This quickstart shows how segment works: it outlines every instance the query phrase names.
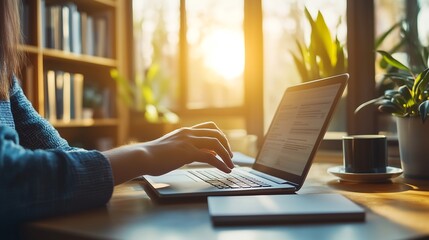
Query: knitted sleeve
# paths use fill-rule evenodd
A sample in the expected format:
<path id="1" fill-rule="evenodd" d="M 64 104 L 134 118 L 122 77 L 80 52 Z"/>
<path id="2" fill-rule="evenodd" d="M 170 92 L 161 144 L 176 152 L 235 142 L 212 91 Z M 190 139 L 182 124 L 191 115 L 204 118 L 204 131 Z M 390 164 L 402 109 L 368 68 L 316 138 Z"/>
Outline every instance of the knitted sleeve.
<path id="1" fill-rule="evenodd" d="M 46 150 L 28 150 L 18 144 L 18 136 L 15 130 L 6 126 L 0 126 L 0 225 L 15 224 L 43 217 L 66 213 L 103 205 L 110 199 L 113 189 L 113 181 L 110 166 L 107 160 L 98 151 L 76 151 L 68 152 L 60 149 Z"/>

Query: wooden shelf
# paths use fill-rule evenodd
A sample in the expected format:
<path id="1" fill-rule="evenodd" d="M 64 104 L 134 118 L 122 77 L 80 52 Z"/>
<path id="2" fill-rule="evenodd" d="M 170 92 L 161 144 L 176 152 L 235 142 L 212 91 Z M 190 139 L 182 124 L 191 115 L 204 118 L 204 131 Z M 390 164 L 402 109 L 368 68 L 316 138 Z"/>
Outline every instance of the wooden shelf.
<path id="1" fill-rule="evenodd" d="M 40 53 L 39 48 L 35 46 L 27 45 L 18 45 L 18 49 L 27 53 L 32 53 L 36 54 Z"/>
<path id="2" fill-rule="evenodd" d="M 57 128 L 64 128 L 83 127 L 97 127 L 112 126 L 116 126 L 120 123 L 118 119 L 87 119 L 85 120 L 81 120 L 61 121 L 55 121 L 51 122 L 52 125 Z"/>
<path id="3" fill-rule="evenodd" d="M 91 64 L 109 67 L 116 67 L 117 65 L 117 61 L 113 59 L 87 55 L 77 54 L 54 49 L 44 49 L 43 48 L 42 53 L 45 59 L 49 59 L 63 61 L 70 61 L 70 62 Z"/>
<path id="4" fill-rule="evenodd" d="M 19 45 L 18 49 L 27 53 L 42 54 L 45 59 L 50 59 L 60 61 L 68 61 L 78 63 L 82 63 L 98 65 L 108 67 L 116 67 L 118 62 L 114 59 L 94 56 L 89 55 L 77 54 L 70 52 L 66 52 L 61 50 L 51 49 L 41 49 L 35 46 L 27 45 Z"/>

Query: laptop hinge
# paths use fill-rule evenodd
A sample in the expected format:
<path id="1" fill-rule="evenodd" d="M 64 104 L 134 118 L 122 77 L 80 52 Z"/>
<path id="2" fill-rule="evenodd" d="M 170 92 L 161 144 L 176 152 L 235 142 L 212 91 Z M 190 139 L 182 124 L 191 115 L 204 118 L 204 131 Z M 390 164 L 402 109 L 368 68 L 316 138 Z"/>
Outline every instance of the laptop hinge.
<path id="1" fill-rule="evenodd" d="M 265 179 L 269 180 L 278 184 L 287 184 L 292 185 L 296 187 L 298 185 L 294 183 L 277 177 L 270 175 L 264 173 L 256 170 L 251 170 L 250 173 L 251 173 Z"/>

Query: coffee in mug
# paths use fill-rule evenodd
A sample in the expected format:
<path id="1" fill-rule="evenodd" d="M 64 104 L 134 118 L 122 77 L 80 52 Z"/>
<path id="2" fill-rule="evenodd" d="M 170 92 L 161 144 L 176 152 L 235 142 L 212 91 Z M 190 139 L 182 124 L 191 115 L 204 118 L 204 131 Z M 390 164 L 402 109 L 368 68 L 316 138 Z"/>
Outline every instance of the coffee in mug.
<path id="1" fill-rule="evenodd" d="M 382 135 L 354 135 L 350 136 L 343 136 L 343 159 L 345 171 L 351 173 L 385 173 L 387 165 L 387 141 L 386 136 Z"/>

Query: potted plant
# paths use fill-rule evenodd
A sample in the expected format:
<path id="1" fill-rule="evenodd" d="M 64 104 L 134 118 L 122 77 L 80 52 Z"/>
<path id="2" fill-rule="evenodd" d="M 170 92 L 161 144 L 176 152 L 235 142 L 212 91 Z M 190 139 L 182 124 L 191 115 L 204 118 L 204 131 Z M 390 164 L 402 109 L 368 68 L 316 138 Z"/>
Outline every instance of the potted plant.
<path id="1" fill-rule="evenodd" d="M 404 64 L 399 61 L 386 51 L 376 51 L 382 55 L 383 59 L 389 66 L 393 67 L 397 71 L 390 71 L 384 75 L 393 81 L 398 86 L 392 89 L 387 89 L 381 97 L 371 100 L 359 106 L 355 112 L 370 104 L 377 104 L 379 112 L 389 113 L 396 117 L 397 128 L 401 162 L 405 178 L 429 179 L 429 125 L 426 121 L 429 111 L 429 69 L 427 66 L 423 71 L 415 72 Z M 427 60 L 429 55 L 426 50 L 424 54 Z"/>
<path id="2" fill-rule="evenodd" d="M 394 33 L 399 33 L 400 38 L 393 36 L 399 41 L 386 51 L 376 51 L 382 56 L 379 66 L 386 71 L 383 78 L 379 83 L 378 87 L 381 97 L 368 101 L 357 108 L 355 112 L 368 105 L 373 104 L 377 105 L 380 112 L 386 113 L 392 115 L 395 120 L 397 130 L 401 163 L 404 172 L 404 176 L 408 178 L 429 179 L 429 161 L 426 156 L 429 156 L 429 125 L 426 121 L 429 107 L 428 97 L 429 85 L 428 63 L 429 57 L 429 47 L 423 45 L 419 39 L 417 27 L 417 19 L 412 17 L 398 22 L 376 39 L 375 45 L 375 49 L 379 48 L 386 38 Z M 400 61 L 392 54 L 401 50 L 406 53 L 407 65 Z"/>
<path id="3" fill-rule="evenodd" d="M 157 64 L 151 64 L 144 74 L 136 74 L 135 78 L 132 81 L 124 78 L 116 69 L 112 69 L 110 73 L 112 78 L 115 80 L 118 90 L 119 96 L 123 102 L 130 110 L 130 137 L 135 138 L 140 141 L 145 141 L 155 139 L 172 130 L 178 122 L 179 120 L 178 116 L 162 104 L 163 99 L 166 97 L 168 80 L 162 76 L 159 65 Z"/>

